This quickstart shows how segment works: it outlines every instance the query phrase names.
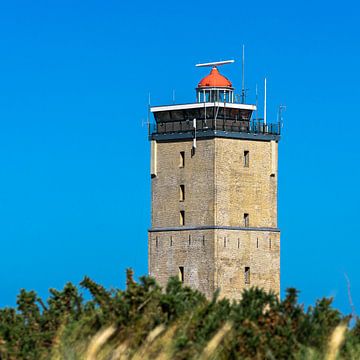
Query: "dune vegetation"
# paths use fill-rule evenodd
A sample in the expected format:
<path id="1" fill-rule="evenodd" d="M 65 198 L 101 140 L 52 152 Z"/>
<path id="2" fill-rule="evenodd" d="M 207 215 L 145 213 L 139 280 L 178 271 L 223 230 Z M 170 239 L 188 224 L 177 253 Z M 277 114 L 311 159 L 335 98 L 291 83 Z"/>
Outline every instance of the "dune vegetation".
<path id="1" fill-rule="evenodd" d="M 324 298 L 317 301 L 315 305 L 305 309 L 298 301 L 298 292 L 294 289 L 288 289 L 285 298 L 280 301 L 276 295 L 256 288 L 245 291 L 241 301 L 232 302 L 227 299 L 220 299 L 217 292 L 210 301 L 200 293 L 182 285 L 176 278 L 171 278 L 165 290 L 161 289 L 151 277 L 141 277 L 138 282 L 134 281 L 132 272 L 128 269 L 126 290 L 114 289 L 108 290 L 85 276 L 79 287 L 69 283 L 61 290 L 50 289 L 50 297 L 45 301 L 40 299 L 34 291 L 21 290 L 18 296 L 16 308 L 5 308 L 0 310 L 0 360 L 19 359 L 84 360 L 107 359 L 111 360 L 122 359 L 258 359 L 360 359 L 360 321 L 353 315 L 343 315 L 332 306 L 332 299 Z M 92 296 L 86 301 L 81 293 L 85 290 Z"/>

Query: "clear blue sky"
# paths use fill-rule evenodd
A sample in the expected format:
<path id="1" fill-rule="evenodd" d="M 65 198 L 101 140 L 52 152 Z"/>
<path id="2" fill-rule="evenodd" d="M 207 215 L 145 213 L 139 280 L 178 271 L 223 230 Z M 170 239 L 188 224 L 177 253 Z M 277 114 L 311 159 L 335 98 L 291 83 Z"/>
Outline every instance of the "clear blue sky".
<path id="1" fill-rule="evenodd" d="M 268 118 L 275 120 L 279 103 L 287 104 L 283 134 L 280 146 L 279 205 L 279 225 L 282 231 L 281 272 L 282 289 L 293 285 L 301 290 L 301 300 L 307 304 L 322 296 L 335 296 L 337 307 L 346 312 L 350 311 L 344 272 L 350 278 L 355 305 L 360 310 L 359 164 L 359 114 L 360 54 L 358 18 L 359 5 L 355 2 L 304 1 L 300 4 L 277 1 L 205 1 L 15 1 L 0 2 L 0 232 L 1 250 L 0 273 L 0 306 L 13 305 L 20 288 L 34 289 L 45 296 L 49 287 L 62 287 L 66 281 L 79 282 L 85 274 L 107 286 L 124 286 L 125 267 L 133 267 L 138 276 L 147 272 L 147 230 L 150 218 L 149 146 L 146 131 L 142 124 L 147 115 L 147 98 L 150 90 L 153 104 L 170 103 L 175 88 L 177 102 L 193 101 L 195 85 L 208 70 L 194 68 L 194 63 L 231 58 L 240 60 L 242 43 L 246 45 L 246 79 L 250 99 L 254 99 L 255 83 L 261 84 L 265 75 L 268 79 Z M 241 68 L 239 62 L 222 69 L 238 89 L 241 85 Z"/>

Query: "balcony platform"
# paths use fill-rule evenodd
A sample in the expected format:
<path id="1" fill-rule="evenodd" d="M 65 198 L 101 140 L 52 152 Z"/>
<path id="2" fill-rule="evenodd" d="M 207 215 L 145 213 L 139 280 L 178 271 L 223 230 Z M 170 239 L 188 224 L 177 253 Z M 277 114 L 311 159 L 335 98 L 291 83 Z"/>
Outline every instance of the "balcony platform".
<path id="1" fill-rule="evenodd" d="M 259 123 L 244 121 L 239 121 L 220 119 L 209 119 L 205 120 L 196 120 L 196 139 L 220 137 L 263 141 L 280 140 L 280 128 L 279 124 L 270 124 L 266 125 Z M 193 121 L 187 120 L 183 121 L 156 123 L 150 124 L 149 129 L 149 140 L 164 141 L 168 141 L 193 139 L 195 135 L 195 130 L 193 126 Z"/>

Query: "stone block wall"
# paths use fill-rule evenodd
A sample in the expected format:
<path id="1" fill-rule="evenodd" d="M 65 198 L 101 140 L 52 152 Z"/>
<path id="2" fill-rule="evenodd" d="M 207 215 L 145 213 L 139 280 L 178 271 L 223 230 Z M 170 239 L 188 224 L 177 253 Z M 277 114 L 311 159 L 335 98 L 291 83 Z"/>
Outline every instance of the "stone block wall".
<path id="1" fill-rule="evenodd" d="M 152 222 L 149 234 L 149 272 L 165 287 L 169 276 L 178 276 L 180 267 L 184 269 L 184 283 L 203 292 L 210 298 L 215 289 L 221 288 L 221 296 L 239 299 L 244 288 L 251 286 L 258 286 L 268 290 L 280 291 L 280 234 L 277 228 L 277 158 L 278 144 L 274 141 L 263 141 L 214 137 L 214 138 L 198 139 L 196 151 L 192 153 L 192 140 L 168 141 L 158 141 L 156 146 L 152 146 L 152 151 L 156 151 L 156 169 L 151 169 L 156 176 L 152 176 Z M 245 268 L 250 268 L 250 284 L 245 284 Z M 180 200 L 180 184 L 185 186 L 185 201 Z M 185 212 L 185 225 L 180 225 L 180 211 Z M 180 165 L 180 152 L 185 152 L 185 165 Z M 248 166 L 245 166 L 244 153 L 248 152 L 249 159 Z M 249 224 L 244 223 L 244 214 L 249 214 Z"/>
<path id="2" fill-rule="evenodd" d="M 257 141 L 221 138 L 215 138 L 215 145 L 215 224 L 227 226 L 244 226 L 244 213 L 249 214 L 249 227 L 277 227 L 277 168 L 273 169 L 272 162 L 274 156 L 277 164 L 277 142 L 275 146 L 269 141 Z M 248 150 L 249 162 L 249 167 L 244 167 L 244 152 Z"/>
<path id="3" fill-rule="evenodd" d="M 171 231 L 149 232 L 149 263 L 150 275 L 155 277 L 158 282 L 161 286 L 165 287 L 170 276 L 179 276 L 179 268 L 184 267 L 184 284 L 203 292 L 206 296 L 211 297 L 215 289 L 214 285 L 214 271 L 215 267 L 214 258 L 214 230 L 180 230 L 176 231 Z"/>
<path id="4" fill-rule="evenodd" d="M 205 226 L 214 224 L 214 174 L 214 155 L 215 143 L 213 139 L 198 141 L 198 146 L 194 155 L 192 155 L 192 141 L 158 142 L 156 147 L 157 155 L 157 176 L 152 178 L 152 228 L 165 227 L 175 227 L 180 225 L 179 219 L 181 210 L 185 211 L 185 226 Z M 180 202 L 180 185 L 185 185 L 185 200 Z M 185 167 L 180 167 L 180 152 L 185 152 Z"/>

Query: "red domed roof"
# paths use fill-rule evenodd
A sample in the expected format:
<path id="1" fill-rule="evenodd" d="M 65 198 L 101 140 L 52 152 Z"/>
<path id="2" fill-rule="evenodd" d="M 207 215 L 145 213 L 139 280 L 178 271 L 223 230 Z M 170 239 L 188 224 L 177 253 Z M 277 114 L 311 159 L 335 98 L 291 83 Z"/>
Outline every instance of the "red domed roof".
<path id="1" fill-rule="evenodd" d="M 225 76 L 221 75 L 216 67 L 213 67 L 209 75 L 208 75 L 201 80 L 198 85 L 199 88 L 208 87 L 225 87 L 232 88 L 232 84 Z"/>

